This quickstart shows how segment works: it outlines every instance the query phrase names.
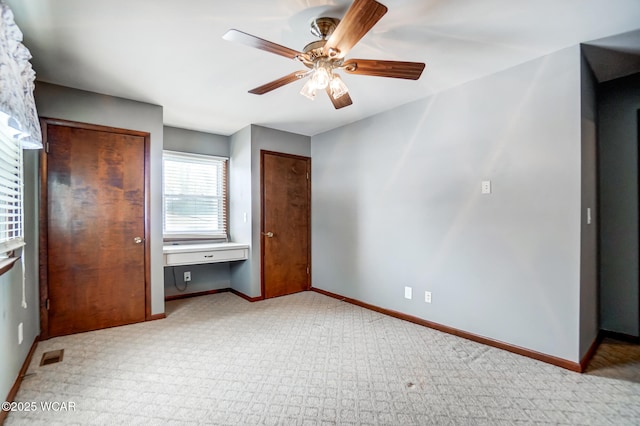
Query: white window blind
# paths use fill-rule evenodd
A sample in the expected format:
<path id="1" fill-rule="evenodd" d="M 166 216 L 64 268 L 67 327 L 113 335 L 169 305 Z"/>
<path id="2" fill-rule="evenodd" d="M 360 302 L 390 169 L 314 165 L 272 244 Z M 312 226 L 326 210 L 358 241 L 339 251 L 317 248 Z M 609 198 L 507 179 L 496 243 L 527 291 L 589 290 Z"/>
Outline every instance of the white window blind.
<path id="1" fill-rule="evenodd" d="M 164 150 L 163 155 L 163 236 L 168 239 L 192 238 L 227 238 L 227 158 L 171 151 Z"/>
<path id="2" fill-rule="evenodd" d="M 23 245 L 23 209 L 22 189 L 23 185 L 22 180 L 22 150 L 21 143 L 19 139 L 10 138 L 5 132 L 0 132 L 0 255 L 17 248 Z"/>

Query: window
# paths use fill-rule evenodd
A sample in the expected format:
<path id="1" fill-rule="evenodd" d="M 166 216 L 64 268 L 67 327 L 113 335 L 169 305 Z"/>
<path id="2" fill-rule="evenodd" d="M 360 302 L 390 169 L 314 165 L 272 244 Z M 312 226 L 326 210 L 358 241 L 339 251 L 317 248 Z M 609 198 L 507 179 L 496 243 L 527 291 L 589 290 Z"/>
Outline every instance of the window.
<path id="1" fill-rule="evenodd" d="M 23 234 L 23 180 L 22 149 L 42 149 L 41 132 L 33 94 L 35 74 L 29 61 L 31 55 L 28 49 L 22 44 L 23 34 L 15 23 L 12 11 L 4 1 L 0 1 L 0 74 L 0 247 L 0 276 L 8 271 L 22 255 L 14 251 L 24 245 Z M 24 268 L 23 266 L 22 283 L 23 296 L 22 305 L 26 309 Z"/>
<path id="2" fill-rule="evenodd" d="M 171 151 L 163 151 L 163 235 L 165 239 L 216 239 L 227 238 L 227 167 L 228 159 L 220 157 Z"/>
<path id="3" fill-rule="evenodd" d="M 0 130 L 0 256 L 6 257 L 6 254 L 23 245 L 23 208 L 22 189 L 23 185 L 22 181 L 23 177 L 22 170 L 22 150 L 21 141 L 10 137 L 4 132 Z"/>

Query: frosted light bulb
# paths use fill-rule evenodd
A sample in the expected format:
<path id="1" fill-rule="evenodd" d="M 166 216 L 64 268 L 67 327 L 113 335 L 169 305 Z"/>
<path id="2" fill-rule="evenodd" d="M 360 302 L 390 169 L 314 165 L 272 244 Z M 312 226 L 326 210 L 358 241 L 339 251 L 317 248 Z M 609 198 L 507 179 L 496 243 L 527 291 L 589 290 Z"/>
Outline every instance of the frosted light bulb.
<path id="1" fill-rule="evenodd" d="M 305 84 L 302 89 L 301 88 L 300 94 L 306 97 L 311 100 L 315 100 L 316 93 L 315 86 L 312 80 L 313 79 L 309 79 Z"/>
<path id="2" fill-rule="evenodd" d="M 330 81 L 330 76 L 328 70 L 322 66 L 318 66 L 315 70 L 313 75 L 311 79 L 314 83 L 316 89 L 325 89 L 328 85 Z"/>
<path id="3" fill-rule="evenodd" d="M 337 99 L 344 95 L 348 92 L 348 88 L 338 74 L 334 74 L 332 79 L 330 83 L 331 94 L 334 99 Z"/>

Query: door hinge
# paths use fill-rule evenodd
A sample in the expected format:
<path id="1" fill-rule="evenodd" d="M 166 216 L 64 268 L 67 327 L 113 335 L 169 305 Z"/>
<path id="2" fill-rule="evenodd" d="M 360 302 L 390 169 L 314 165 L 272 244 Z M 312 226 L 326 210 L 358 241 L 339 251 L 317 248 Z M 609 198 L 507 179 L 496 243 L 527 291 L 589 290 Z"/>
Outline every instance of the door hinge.
<path id="1" fill-rule="evenodd" d="M 46 299 L 45 306 L 46 310 L 50 310 L 50 299 Z"/>
<path id="2" fill-rule="evenodd" d="M 307 180 L 309 180 L 310 176 L 308 171 L 306 174 Z"/>
<path id="3" fill-rule="evenodd" d="M 49 142 L 46 142 L 45 145 L 45 152 L 48 153 L 50 152 L 50 146 Z"/>
<path id="4" fill-rule="evenodd" d="M 309 274 L 310 270 L 309 266 L 307 266 L 306 271 L 307 274 Z"/>

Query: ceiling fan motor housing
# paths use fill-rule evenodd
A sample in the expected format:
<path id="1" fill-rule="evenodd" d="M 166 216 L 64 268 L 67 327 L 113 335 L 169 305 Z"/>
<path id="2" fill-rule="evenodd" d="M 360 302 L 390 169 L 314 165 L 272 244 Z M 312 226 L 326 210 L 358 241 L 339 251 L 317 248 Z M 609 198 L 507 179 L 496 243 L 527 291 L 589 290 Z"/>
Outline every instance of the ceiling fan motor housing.
<path id="1" fill-rule="evenodd" d="M 333 48 L 329 55 L 324 51 L 324 47 L 327 43 L 327 39 L 334 31 L 337 26 L 340 22 L 338 18 L 321 17 L 314 19 L 311 23 L 311 33 L 321 39 L 307 44 L 302 51 L 307 55 L 309 62 L 303 61 L 310 69 L 315 65 L 319 59 L 325 59 L 326 64 L 333 68 L 339 67 L 343 61 L 334 58 L 338 55 L 333 54 Z"/>

